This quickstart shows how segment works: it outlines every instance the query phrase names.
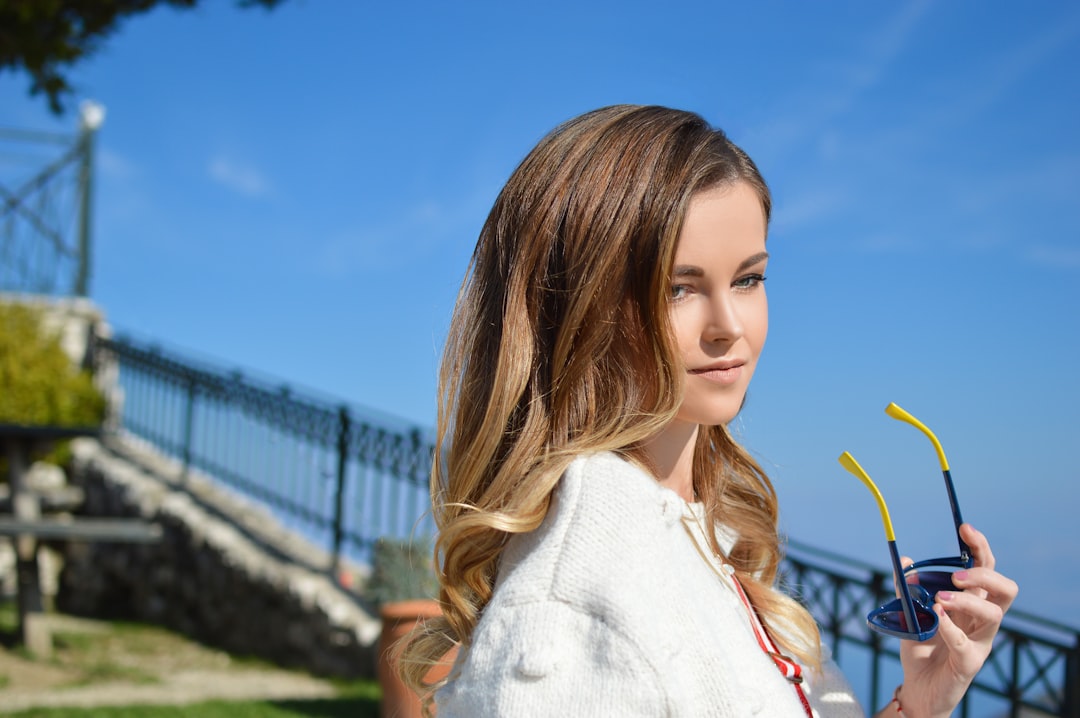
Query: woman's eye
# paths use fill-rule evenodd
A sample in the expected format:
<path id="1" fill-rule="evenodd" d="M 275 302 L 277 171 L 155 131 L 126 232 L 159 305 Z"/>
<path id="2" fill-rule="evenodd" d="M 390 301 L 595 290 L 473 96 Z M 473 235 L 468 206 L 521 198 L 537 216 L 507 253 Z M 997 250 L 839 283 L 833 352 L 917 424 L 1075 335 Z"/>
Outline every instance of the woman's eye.
<path id="1" fill-rule="evenodd" d="M 733 285 L 736 289 L 745 290 L 749 290 L 755 288 L 764 282 L 767 278 L 762 274 L 751 274 L 738 278 Z"/>
<path id="2" fill-rule="evenodd" d="M 672 285 L 671 290 L 670 298 L 675 301 L 685 298 L 689 294 L 690 288 L 686 285 Z"/>

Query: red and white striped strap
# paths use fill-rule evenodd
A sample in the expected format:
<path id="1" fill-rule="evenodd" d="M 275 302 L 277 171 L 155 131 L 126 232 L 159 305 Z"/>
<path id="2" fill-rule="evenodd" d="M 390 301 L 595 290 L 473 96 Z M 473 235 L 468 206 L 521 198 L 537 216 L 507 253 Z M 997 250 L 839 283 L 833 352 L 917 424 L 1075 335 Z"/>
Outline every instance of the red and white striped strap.
<path id="1" fill-rule="evenodd" d="M 698 536 L 691 527 L 688 521 L 684 520 L 683 524 L 696 548 L 706 562 L 723 580 L 723 573 L 730 579 L 747 611 L 751 625 L 760 647 L 773 661 L 782 674 L 793 686 L 808 717 L 814 718 L 814 714 L 802 686 L 803 679 L 801 667 L 792 659 L 780 653 L 765 629 L 736 576 L 734 567 L 726 563 L 711 551 L 707 554 Z M 701 532 L 701 537 L 704 538 L 706 534 L 697 513 L 688 507 L 690 516 Z M 720 563 L 721 571 L 717 571 L 715 563 Z M 709 539 L 705 539 L 707 545 Z"/>
<path id="2" fill-rule="evenodd" d="M 756 611 L 752 606 L 733 570 L 728 571 L 734 585 L 751 619 L 751 624 L 760 647 L 765 653 L 769 655 L 781 673 L 793 686 L 808 717 L 814 718 L 813 711 L 802 687 L 803 678 L 801 666 L 792 659 L 780 653 L 762 624 Z"/>

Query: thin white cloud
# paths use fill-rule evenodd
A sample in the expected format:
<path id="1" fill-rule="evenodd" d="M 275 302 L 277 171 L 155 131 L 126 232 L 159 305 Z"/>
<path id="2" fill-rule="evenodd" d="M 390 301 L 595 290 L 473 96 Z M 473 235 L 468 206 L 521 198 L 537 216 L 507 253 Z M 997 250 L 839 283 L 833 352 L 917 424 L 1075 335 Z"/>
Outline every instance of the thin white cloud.
<path id="1" fill-rule="evenodd" d="M 153 183 L 148 181 L 148 173 L 138 161 L 120 153 L 107 143 L 103 143 L 94 153 L 95 169 L 100 185 L 95 194 L 93 211 L 100 230 L 94 242 L 101 242 L 103 247 L 113 246 L 131 227 L 145 227 L 155 210 L 153 198 Z M 146 238 L 146 242 L 156 242 L 158 233 L 153 233 L 155 238 Z"/>
<path id="2" fill-rule="evenodd" d="M 922 19 L 931 6 L 930 0 L 914 0 L 903 5 L 900 9 L 880 31 L 868 37 L 865 56 L 849 67 L 848 72 L 853 81 L 847 89 L 849 102 L 844 104 L 845 109 L 858 94 L 878 84 L 889 68 L 904 51 Z"/>
<path id="3" fill-rule="evenodd" d="M 872 254 L 888 254 L 909 253 L 920 251 L 921 247 L 920 243 L 906 236 L 894 234 L 877 234 L 854 239 L 853 245 L 856 250 Z"/>
<path id="4" fill-rule="evenodd" d="M 1080 186 L 1080 155 L 1056 154 L 1051 156 L 1029 158 L 1024 166 L 988 175 L 972 172 L 962 174 L 958 171 L 950 200 L 957 208 L 970 215 L 975 216 L 992 212 L 1001 207 L 1028 207 L 1033 212 L 1038 211 L 1047 205 L 1053 205 L 1063 210 L 1076 206 L 1076 188 Z"/>
<path id="5" fill-rule="evenodd" d="M 789 233 L 834 217 L 842 213 L 849 205 L 849 197 L 847 192 L 837 187 L 816 188 L 788 198 L 781 198 L 774 210 L 772 228 L 773 233 Z"/>
<path id="6" fill-rule="evenodd" d="M 882 206 L 882 215 L 893 217 L 893 225 L 904 225 L 906 217 L 894 217 L 895 207 L 881 201 L 889 196 L 924 197 L 949 208 L 953 226 L 947 234 L 951 246 L 968 252 L 1010 251 L 1022 253 L 1029 261 L 1056 267 L 1075 267 L 1075 252 L 1060 248 L 1016 249 L 1018 210 L 1037 217 L 1041 213 L 1075 213 L 1075 188 L 1080 180 L 1080 159 L 1074 154 L 1028 155 L 1023 165 L 991 172 L 954 166 L 946 173 L 921 178 L 919 188 L 904 185 L 901 180 L 910 160 L 931 151 L 940 138 L 1007 103 L 1018 87 L 1048 64 L 1059 61 L 1063 51 L 1080 38 L 1080 13 L 1071 13 L 1041 32 L 1016 37 L 1014 43 L 1000 48 L 974 72 L 970 67 L 953 69 L 954 76 L 940 76 L 941 87 L 953 88 L 942 103 L 922 103 L 897 116 L 902 122 L 886 123 L 857 132 L 844 127 L 843 116 L 849 107 L 876 84 L 885 83 L 891 66 L 901 56 L 931 6 L 923 1 L 904 6 L 847 65 L 848 71 L 835 73 L 845 79 L 815 101 L 810 93 L 799 93 L 806 103 L 787 103 L 800 109 L 800 118 L 784 112 L 771 127 L 772 137 L 755 141 L 753 153 L 788 155 L 810 148 L 813 152 L 811 182 L 830 182 L 830 192 L 814 189 L 776 208 L 777 228 L 789 231 L 831 219 L 843 211 Z M 895 231 L 850 238 L 852 250 L 878 252 L 912 251 L 917 245 L 897 239 L 905 234 L 902 227 Z M 775 140 L 780 149 L 768 146 Z"/>
<path id="7" fill-rule="evenodd" d="M 252 166 L 243 164 L 224 157 L 217 157 L 210 161 L 208 172 L 211 178 L 226 188 L 246 196 L 255 198 L 266 195 L 270 189 L 270 184 L 263 174 Z"/>
<path id="8" fill-rule="evenodd" d="M 947 122 L 954 126 L 964 123 L 971 117 L 982 113 L 1000 101 L 1014 86 L 1075 41 L 1080 35 L 1080 13 L 1075 13 L 1063 22 L 1054 24 L 1045 31 L 1003 53 L 993 67 L 980 75 L 986 80 L 981 84 L 957 83 L 956 87 L 967 88 L 955 94 L 955 101 L 945 107 L 944 112 Z"/>
<path id="9" fill-rule="evenodd" d="M 1080 248 L 1045 245 L 1039 245 L 1031 249 L 1027 254 L 1027 259 L 1036 265 L 1058 269 L 1065 269 L 1069 270 L 1080 269 Z"/>
<path id="10" fill-rule="evenodd" d="M 991 61 L 974 71 L 969 67 L 958 69 L 952 76 L 942 75 L 938 79 L 941 88 L 948 88 L 941 95 L 942 101 L 921 103 L 903 114 L 903 123 L 883 127 L 871 135 L 846 139 L 854 143 L 847 150 L 865 156 L 884 156 L 878 154 L 890 150 L 896 154 L 922 147 L 943 133 L 968 124 L 1008 98 L 1010 92 L 1080 37 L 1080 13 L 1075 12 L 1041 33 L 1018 41 L 1015 46 L 1002 48 Z"/>
<path id="11" fill-rule="evenodd" d="M 743 144 L 753 149 L 752 153 L 782 156 L 834 127 L 837 119 L 850 111 L 862 95 L 880 83 L 908 45 L 922 20 L 933 5 L 929 0 L 914 0 L 903 5 L 878 32 L 868 34 L 864 43 L 852 51 L 853 59 L 819 69 L 817 74 L 828 73 L 828 78 L 821 78 L 783 100 L 782 107 L 797 108 L 796 114 L 782 113 L 749 132 Z M 833 134 L 824 142 L 814 142 L 815 146 L 828 152 L 838 138 Z M 822 92 L 823 87 L 832 88 Z"/>
<path id="12" fill-rule="evenodd" d="M 125 157 L 105 146 L 100 148 L 95 154 L 95 159 L 102 174 L 110 178 L 120 180 L 128 180 L 136 178 L 140 173 L 136 164 Z"/>
<path id="13" fill-rule="evenodd" d="M 389 267 L 399 266 L 429 253 L 435 246 L 448 241 L 460 240 L 471 249 L 482 223 L 490 197 L 477 198 L 473 201 L 466 200 L 446 202 L 430 200 L 418 201 L 392 219 L 376 224 L 345 230 L 322 242 L 314 251 L 311 262 L 314 271 L 324 276 L 338 278 L 373 269 L 384 270 Z"/>

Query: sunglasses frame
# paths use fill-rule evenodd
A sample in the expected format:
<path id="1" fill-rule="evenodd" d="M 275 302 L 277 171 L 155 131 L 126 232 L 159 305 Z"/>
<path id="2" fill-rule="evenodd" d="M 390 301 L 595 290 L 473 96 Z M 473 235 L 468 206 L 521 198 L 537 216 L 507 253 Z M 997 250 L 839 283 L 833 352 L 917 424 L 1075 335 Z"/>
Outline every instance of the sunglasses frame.
<path id="1" fill-rule="evenodd" d="M 969 547 L 959 534 L 963 522 L 947 458 L 938 438 L 926 425 L 895 403 L 891 403 L 884 409 L 888 416 L 913 426 L 923 433 L 933 444 L 940 464 L 953 517 L 959 549 L 959 556 L 932 559 L 915 562 L 905 569 L 901 567 L 892 525 L 884 499 L 877 487 L 850 453 L 844 452 L 840 457 L 840 463 L 870 489 L 878 503 L 889 544 L 891 560 L 897 580 L 899 597 L 868 613 L 867 624 L 872 630 L 903 639 L 925 641 L 937 632 L 938 619 L 932 608 L 936 593 L 941 590 L 954 590 L 948 571 L 925 571 L 929 584 L 938 586 L 934 591 L 918 583 L 918 575 L 921 569 L 972 568 L 974 561 Z M 914 626 L 914 629 L 891 628 L 883 616 L 902 613 L 908 626 Z M 918 619 L 919 614 L 931 616 L 924 631 Z M 907 582 L 912 577 L 916 578 L 915 584 Z"/>
<path id="2" fill-rule="evenodd" d="M 932 443 L 935 449 L 942 472 L 954 521 L 959 549 L 959 556 L 924 560 L 914 563 L 906 569 L 905 575 L 917 573 L 920 568 L 936 566 L 960 568 L 964 569 L 973 567 L 973 558 L 969 547 L 960 535 L 960 526 L 964 523 L 959 506 L 947 458 L 940 442 L 935 435 L 926 425 L 895 403 L 890 403 L 884 411 L 890 417 L 908 424 L 920 430 Z"/>
<path id="3" fill-rule="evenodd" d="M 913 595 L 912 588 L 904 579 L 897 579 L 899 597 L 868 613 L 867 626 L 877 632 L 905 640 L 926 641 L 936 634 L 938 626 L 938 615 L 923 601 L 930 595 L 924 590 L 920 590 L 919 600 Z M 839 461 L 844 468 L 858 478 L 873 494 L 877 502 L 887 538 L 895 577 L 902 577 L 906 575 L 901 563 L 891 520 L 886 503 L 880 491 L 869 476 L 849 452 L 844 451 L 839 457 Z M 906 630 L 890 628 L 883 618 L 886 614 L 902 613 L 907 625 L 915 628 Z M 918 615 L 929 615 L 928 628 L 922 630 Z"/>

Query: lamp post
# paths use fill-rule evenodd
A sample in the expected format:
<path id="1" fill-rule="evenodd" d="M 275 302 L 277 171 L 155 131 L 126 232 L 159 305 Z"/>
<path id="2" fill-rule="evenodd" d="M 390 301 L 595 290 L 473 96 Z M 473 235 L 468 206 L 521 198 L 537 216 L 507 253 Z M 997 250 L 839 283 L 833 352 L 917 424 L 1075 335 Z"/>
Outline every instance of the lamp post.
<path id="1" fill-rule="evenodd" d="M 91 100 L 86 100 L 80 105 L 79 142 L 81 153 L 81 163 L 79 175 L 79 182 L 81 202 L 79 224 L 79 264 L 74 289 L 76 296 L 84 297 L 88 295 L 90 267 L 92 184 L 93 175 L 92 171 L 94 138 L 105 117 L 105 110 L 104 106 Z"/>

